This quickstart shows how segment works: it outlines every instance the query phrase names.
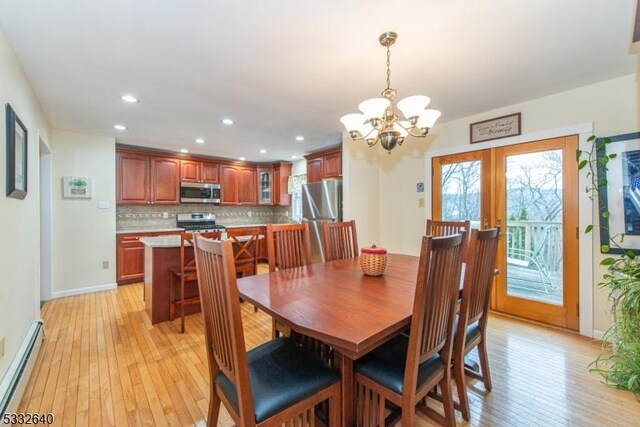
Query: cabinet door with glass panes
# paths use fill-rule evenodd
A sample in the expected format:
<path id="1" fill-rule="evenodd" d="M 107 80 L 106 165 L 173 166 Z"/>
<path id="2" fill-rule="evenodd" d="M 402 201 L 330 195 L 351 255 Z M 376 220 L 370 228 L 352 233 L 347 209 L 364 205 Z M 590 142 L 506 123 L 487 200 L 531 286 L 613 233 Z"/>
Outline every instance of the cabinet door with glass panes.
<path id="1" fill-rule="evenodd" d="M 258 204 L 273 204 L 273 168 L 257 168 L 258 188 Z"/>

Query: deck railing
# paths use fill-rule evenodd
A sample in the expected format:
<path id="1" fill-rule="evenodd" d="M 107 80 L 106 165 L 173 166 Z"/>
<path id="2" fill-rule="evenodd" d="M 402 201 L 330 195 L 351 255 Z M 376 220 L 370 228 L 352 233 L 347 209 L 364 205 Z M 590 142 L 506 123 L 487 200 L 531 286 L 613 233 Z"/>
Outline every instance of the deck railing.
<path id="1" fill-rule="evenodd" d="M 508 221 L 507 226 L 506 240 L 507 250 L 507 258 L 515 262 L 521 261 L 523 263 L 535 263 L 549 272 L 560 272 L 562 269 L 562 223 L 557 221 L 539 221 L 522 220 L 518 221 Z"/>

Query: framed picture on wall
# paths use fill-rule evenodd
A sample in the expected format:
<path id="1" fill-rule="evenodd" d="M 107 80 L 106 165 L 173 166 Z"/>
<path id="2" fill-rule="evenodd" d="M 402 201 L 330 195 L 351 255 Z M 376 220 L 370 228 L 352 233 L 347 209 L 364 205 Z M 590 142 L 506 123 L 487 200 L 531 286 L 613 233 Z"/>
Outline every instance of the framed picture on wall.
<path id="1" fill-rule="evenodd" d="M 609 246 L 607 253 L 620 254 L 629 249 L 640 255 L 640 132 L 637 132 L 610 137 L 611 143 L 604 145 L 601 140 L 597 140 L 596 144 L 600 143 L 602 147 L 598 152 L 598 182 L 607 184 L 599 187 L 599 214 L 600 237 L 601 246 Z M 615 157 L 608 160 L 605 167 L 602 159 L 615 153 Z M 608 212 L 608 218 L 604 216 L 602 212 Z M 612 244 L 610 239 L 617 243 L 618 247 Z"/>
<path id="2" fill-rule="evenodd" d="M 27 194 L 27 153 L 28 133 L 26 127 L 16 114 L 10 104 L 6 104 L 6 161 L 7 165 L 6 170 L 6 195 L 11 198 L 24 199 Z"/>

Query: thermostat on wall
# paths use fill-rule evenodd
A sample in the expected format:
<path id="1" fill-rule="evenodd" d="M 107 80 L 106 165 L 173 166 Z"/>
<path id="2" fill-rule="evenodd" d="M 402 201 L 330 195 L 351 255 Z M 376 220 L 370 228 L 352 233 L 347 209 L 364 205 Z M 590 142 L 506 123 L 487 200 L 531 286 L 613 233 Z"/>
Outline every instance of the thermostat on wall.
<path id="1" fill-rule="evenodd" d="M 424 191 L 424 183 L 422 182 L 418 182 L 416 186 L 416 189 L 418 193 L 423 193 Z"/>

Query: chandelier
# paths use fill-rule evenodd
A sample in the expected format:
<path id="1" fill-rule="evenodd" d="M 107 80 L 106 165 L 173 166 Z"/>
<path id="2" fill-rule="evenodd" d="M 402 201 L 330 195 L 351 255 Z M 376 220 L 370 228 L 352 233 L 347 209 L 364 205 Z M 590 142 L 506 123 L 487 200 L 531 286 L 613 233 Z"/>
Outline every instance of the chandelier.
<path id="1" fill-rule="evenodd" d="M 365 140 L 370 148 L 379 142 L 389 153 L 397 145 L 401 145 L 407 135 L 418 137 L 425 137 L 441 114 L 439 110 L 425 109 L 431 101 L 429 97 L 421 95 L 410 96 L 399 101 L 397 106 L 407 120 L 401 121 L 395 107 L 394 98 L 397 92 L 390 87 L 390 46 L 394 44 L 398 36 L 396 32 L 385 32 L 379 38 L 379 43 L 387 49 L 387 72 L 386 87 L 381 93 L 382 97 L 369 99 L 362 102 L 358 107 L 362 113 L 347 114 L 340 119 L 353 140 Z"/>

